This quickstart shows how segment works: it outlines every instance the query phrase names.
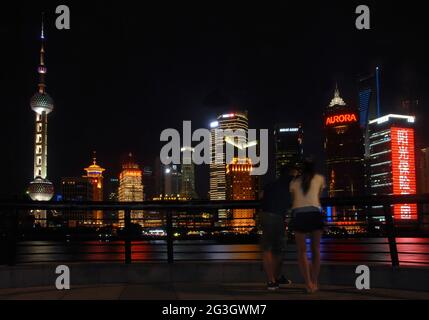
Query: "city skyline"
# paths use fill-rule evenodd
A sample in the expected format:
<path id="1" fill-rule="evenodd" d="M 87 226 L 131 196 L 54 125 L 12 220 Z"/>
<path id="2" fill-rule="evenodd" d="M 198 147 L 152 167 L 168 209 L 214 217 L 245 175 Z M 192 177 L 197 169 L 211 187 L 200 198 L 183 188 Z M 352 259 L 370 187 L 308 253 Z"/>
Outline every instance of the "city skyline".
<path id="1" fill-rule="evenodd" d="M 80 1 L 41 0 L 27 3 L 11 2 L 3 4 L 0 25 L 2 68 L 0 74 L 2 129 L 0 204 L 0 275 L 0 300 L 62 300 L 141 300 L 144 315 L 191 317 L 255 315 L 270 318 L 296 300 L 382 300 L 429 299 L 429 127 L 429 47 L 426 43 L 428 19 L 424 2 L 393 3 L 328 0 L 313 2 L 240 2 Z"/>
<path id="2" fill-rule="evenodd" d="M 23 49 L 19 72 L 23 75 L 18 103 L 10 104 L 16 112 L 10 123 L 21 130 L 10 141 L 15 141 L 10 147 L 15 155 L 14 164 L 25 170 L 13 173 L 12 186 L 0 192 L 2 196 L 22 196 L 29 174 L 28 155 L 31 141 L 31 126 L 28 125 L 32 116 L 27 105 L 35 84 L 34 73 L 38 46 L 36 32 L 40 29 L 40 15 L 35 12 L 47 11 L 47 45 L 50 93 L 57 103 L 50 124 L 50 175 L 57 186 L 61 177 L 80 175 L 81 167 L 92 150 L 97 150 L 101 162 L 108 169 L 108 177 L 118 177 L 121 155 L 132 151 L 144 166 L 152 166 L 159 149 L 159 134 L 165 126 L 178 127 L 178 123 L 170 119 L 191 120 L 200 127 L 208 128 L 210 120 L 230 107 L 249 111 L 249 127 L 273 129 L 275 122 L 303 122 L 306 129 L 306 151 L 319 159 L 321 169 L 323 167 L 323 143 L 315 133 L 322 128 L 321 118 L 323 109 L 331 96 L 336 80 L 344 92 L 342 96 L 350 105 L 358 106 L 357 73 L 370 72 L 376 65 L 381 65 L 382 97 L 382 109 L 389 111 L 401 103 L 395 103 L 393 79 L 402 83 L 402 77 L 391 77 L 407 67 L 403 62 L 398 68 L 393 62 L 400 56 L 415 57 L 416 54 L 423 56 L 423 51 L 412 54 L 403 49 L 394 51 L 395 43 L 389 43 L 387 35 L 376 28 L 364 37 L 355 30 L 351 31 L 350 39 L 342 39 L 342 32 L 328 21 L 324 46 L 329 47 L 328 43 L 333 41 L 326 36 L 330 33 L 335 40 L 332 48 L 324 48 L 332 53 L 332 58 L 326 57 L 327 66 L 317 66 L 306 52 L 303 58 L 296 57 L 300 49 L 284 56 L 287 61 L 280 62 L 280 56 L 286 51 L 279 35 L 284 33 L 286 42 L 303 45 L 302 39 L 289 33 L 286 22 L 276 18 L 270 27 L 264 18 L 256 25 L 266 28 L 264 35 L 275 26 L 280 26 L 273 36 L 252 47 L 249 33 L 233 24 L 228 14 L 212 13 L 213 17 L 225 17 L 212 25 L 210 23 L 204 24 L 207 33 L 220 47 L 209 41 L 197 45 L 198 34 L 191 32 L 194 19 L 181 27 L 190 33 L 186 37 L 169 29 L 152 28 L 149 32 L 137 27 L 135 17 L 128 22 L 121 18 L 115 21 L 113 18 L 113 6 L 104 7 L 94 21 L 88 19 L 94 13 L 90 5 L 84 12 L 80 6 L 72 7 L 77 16 L 71 30 L 62 33 L 53 27 L 54 11 L 34 6 L 21 11 L 19 48 Z M 155 69 L 147 69 L 146 61 L 138 64 L 134 55 L 130 55 L 131 47 L 139 52 L 145 48 L 152 48 L 154 56 L 163 53 L 164 60 L 158 58 L 155 63 L 163 71 L 156 74 Z M 424 94 L 419 94 L 419 83 L 426 71 L 420 62 L 423 60 L 414 59 L 414 68 L 420 67 L 414 80 L 403 86 L 396 84 L 404 93 L 411 86 L 417 93 L 412 98 L 420 99 L 425 106 Z M 163 49 L 162 43 L 155 40 L 155 34 L 169 35 L 183 41 L 183 48 L 169 55 Z M 366 44 L 353 67 L 343 54 L 358 44 Z M 201 65 L 211 70 L 213 78 L 202 77 L 204 85 L 199 87 L 192 83 Z M 208 169 L 197 168 L 197 188 L 203 190 L 208 177 Z M 327 79 L 317 87 L 302 76 L 313 68 L 311 74 L 321 73 L 320 78 Z M 193 45 L 201 55 L 193 67 L 190 58 L 184 58 Z M 400 39 L 416 39 L 410 26 L 400 31 Z M 102 37 L 94 42 L 102 44 L 98 52 L 88 38 L 96 32 Z M 165 68 L 178 58 L 179 62 L 174 71 L 169 72 Z M 218 51 L 211 54 L 212 61 L 203 61 L 212 46 Z M 95 62 L 95 52 L 103 53 L 102 64 Z M 184 66 L 191 66 L 191 77 L 180 71 Z M 135 41 L 137 34 L 146 35 L 148 41 Z M 231 42 L 234 34 L 241 39 L 240 46 Z M 330 14 L 347 11 L 347 6 L 337 8 Z M 129 62 L 123 65 L 124 57 L 135 63 L 136 72 Z M 321 16 L 326 8 L 321 13 L 311 12 L 310 17 Z M 310 117 L 304 117 L 305 110 L 313 110 Z M 293 84 L 283 81 L 282 71 Z M 143 85 L 138 94 L 129 93 Z M 70 126 L 79 126 L 82 130 L 70 130 Z M 121 117 L 116 118 L 115 110 L 121 110 Z M 304 36 L 315 30 L 303 30 Z M 146 118 L 155 118 L 157 126 Z M 178 86 L 181 76 L 186 83 Z M 405 73 L 413 73 L 413 65 Z M 277 69 L 269 57 L 273 58 L 277 64 Z M 378 36 L 386 41 L 381 45 Z M 293 62 L 307 61 L 308 65 Z M 269 66 L 266 70 L 260 70 L 263 65 Z M 105 71 L 111 74 L 103 79 Z M 248 18 L 243 23 L 248 27 Z M 72 66 L 78 66 L 77 70 L 72 70 Z M 343 17 L 337 23 L 345 22 Z M 406 99 L 406 93 L 399 94 Z M 100 66 L 110 66 L 104 70 Z M 266 76 L 273 75 L 268 81 Z M 162 114 L 172 115 L 165 118 Z M 139 124 L 133 118 L 139 118 Z M 176 81 L 176 89 L 172 84 Z"/>

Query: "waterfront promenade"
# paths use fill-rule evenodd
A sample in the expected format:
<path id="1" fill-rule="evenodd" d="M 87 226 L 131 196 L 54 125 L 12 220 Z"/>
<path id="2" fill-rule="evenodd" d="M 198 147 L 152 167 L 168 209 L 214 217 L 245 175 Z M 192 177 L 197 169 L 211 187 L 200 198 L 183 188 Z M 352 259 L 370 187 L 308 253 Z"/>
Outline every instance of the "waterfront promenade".
<path id="1" fill-rule="evenodd" d="M 20 265 L 12 267 L 4 266 L 0 267 L 0 299 L 112 299 L 173 300 L 177 299 L 202 300 L 208 299 L 223 300 L 276 300 L 281 299 L 290 300 L 325 299 L 329 300 L 392 299 L 429 299 L 429 267 L 407 267 L 393 268 L 387 264 L 369 265 L 371 286 L 369 290 L 356 290 L 355 281 L 358 276 L 355 272 L 356 264 L 323 264 L 321 271 L 321 291 L 311 296 L 304 292 L 301 276 L 295 263 L 284 264 L 284 272 L 294 283 L 275 292 L 268 292 L 265 286 L 265 277 L 260 262 L 243 261 L 239 262 L 179 262 L 172 264 L 151 262 L 130 264 L 112 263 L 70 263 L 70 290 L 57 290 L 55 286 L 56 276 L 55 272 L 56 264 L 42 264 Z"/>

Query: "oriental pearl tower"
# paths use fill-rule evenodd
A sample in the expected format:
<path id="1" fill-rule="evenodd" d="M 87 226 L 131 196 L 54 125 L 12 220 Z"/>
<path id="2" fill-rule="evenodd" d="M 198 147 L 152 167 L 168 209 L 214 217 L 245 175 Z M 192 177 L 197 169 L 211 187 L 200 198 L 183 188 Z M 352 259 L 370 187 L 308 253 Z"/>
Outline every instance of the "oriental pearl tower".
<path id="1" fill-rule="evenodd" d="M 47 93 L 45 79 L 47 73 L 47 69 L 45 65 L 45 39 L 43 21 L 43 15 L 42 20 L 40 40 L 41 41 L 40 58 L 38 69 L 39 79 L 38 90 L 33 96 L 30 101 L 31 108 L 35 113 L 35 126 L 34 149 L 34 180 L 29 185 L 27 193 L 32 200 L 43 201 L 50 201 L 54 194 L 54 188 L 52 183 L 47 178 L 47 117 L 49 113 L 53 111 L 54 104 L 52 99 Z M 36 217 L 45 218 L 47 212 L 38 210 L 35 213 Z"/>

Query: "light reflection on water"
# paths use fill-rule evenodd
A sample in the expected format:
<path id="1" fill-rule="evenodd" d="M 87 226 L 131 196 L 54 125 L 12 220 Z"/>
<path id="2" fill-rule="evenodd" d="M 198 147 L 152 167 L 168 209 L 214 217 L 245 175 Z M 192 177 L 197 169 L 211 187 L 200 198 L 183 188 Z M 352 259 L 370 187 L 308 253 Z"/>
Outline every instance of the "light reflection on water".
<path id="1" fill-rule="evenodd" d="M 18 262 L 91 261 L 124 261 L 124 247 L 122 241 L 114 241 L 106 242 L 100 241 L 66 242 L 44 241 L 20 241 Z M 322 240 L 321 249 L 321 256 L 323 261 L 390 263 L 389 245 L 386 238 L 346 239 L 331 239 L 327 238 Z M 211 240 L 179 240 L 174 242 L 174 260 L 257 260 L 261 258 L 259 244 L 221 244 Z M 414 264 L 429 263 L 429 238 L 397 238 L 400 262 L 404 264 Z M 157 241 L 134 241 L 132 247 L 132 259 L 136 261 L 167 260 L 167 247 L 165 241 L 159 240 Z M 284 256 L 286 260 L 296 260 L 295 244 L 287 244 Z M 310 247 L 308 242 L 308 251 Z"/>

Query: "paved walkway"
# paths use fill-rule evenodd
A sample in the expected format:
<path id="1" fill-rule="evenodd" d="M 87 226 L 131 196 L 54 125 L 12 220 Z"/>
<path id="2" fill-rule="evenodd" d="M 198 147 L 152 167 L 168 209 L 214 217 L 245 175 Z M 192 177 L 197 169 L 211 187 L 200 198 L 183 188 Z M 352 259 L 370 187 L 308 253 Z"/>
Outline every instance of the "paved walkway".
<path id="1" fill-rule="evenodd" d="M 27 300 L 31 299 L 52 300 L 79 300 L 83 299 L 116 300 L 120 299 L 131 300 L 170 300 L 178 299 L 201 300 L 305 300 L 363 300 L 408 299 L 429 299 L 429 292 L 423 292 L 383 289 L 373 289 L 360 291 L 353 288 L 334 286 L 325 286 L 317 293 L 311 295 L 304 293 L 303 285 L 292 285 L 274 292 L 270 292 L 260 283 L 177 283 L 167 284 L 163 283 L 153 284 L 117 284 L 93 286 L 76 286 L 68 290 L 57 290 L 51 287 L 39 287 L 12 289 L 0 289 L 0 299 Z"/>

